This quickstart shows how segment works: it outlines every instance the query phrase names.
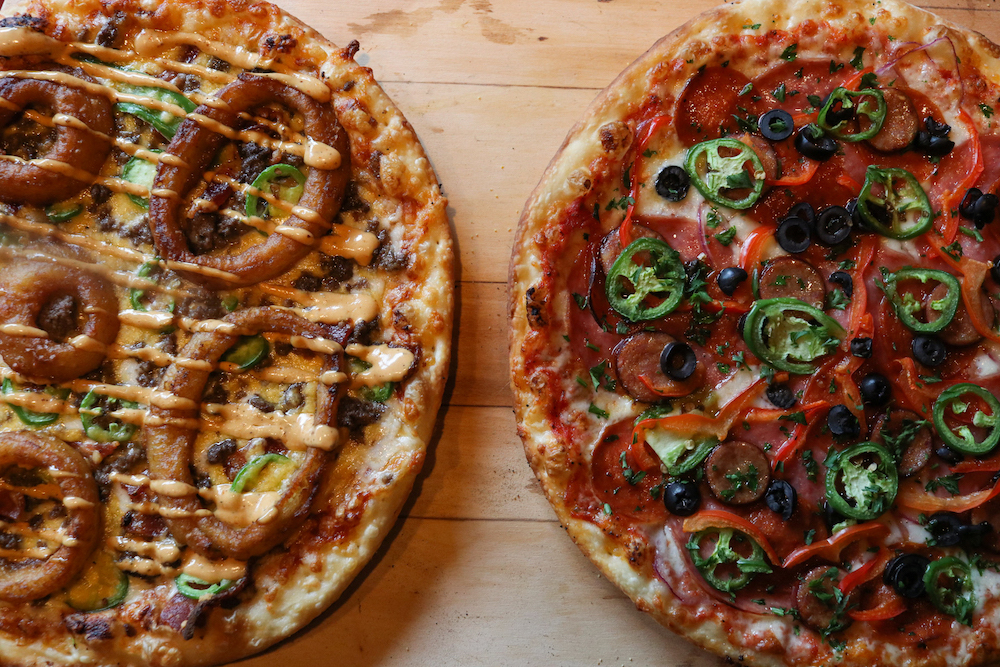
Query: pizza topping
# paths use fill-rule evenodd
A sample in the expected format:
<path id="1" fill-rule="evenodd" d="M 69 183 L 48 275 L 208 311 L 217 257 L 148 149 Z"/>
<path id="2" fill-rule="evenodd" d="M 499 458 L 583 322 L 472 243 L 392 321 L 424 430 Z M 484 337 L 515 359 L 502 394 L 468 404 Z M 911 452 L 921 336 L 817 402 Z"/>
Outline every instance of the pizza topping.
<path id="1" fill-rule="evenodd" d="M 964 454 L 981 455 L 989 453 L 995 449 L 1000 440 L 1000 401 L 994 395 L 984 388 L 972 383 L 958 383 L 943 391 L 933 405 L 932 412 L 935 427 L 939 435 L 949 447 Z"/>
<path id="2" fill-rule="evenodd" d="M 797 501 L 797 493 L 794 487 L 785 480 L 777 479 L 772 479 L 768 487 L 764 497 L 767 506 L 785 521 L 789 520 L 796 509 Z"/>
<path id="3" fill-rule="evenodd" d="M 826 566 L 815 568 L 806 573 L 796 590 L 796 608 L 803 622 L 815 629 L 831 634 L 849 625 L 849 620 L 846 616 L 846 610 L 850 603 L 848 597 L 840 589 L 838 585 L 847 573 L 837 568 Z"/>
<path id="4" fill-rule="evenodd" d="M 794 131 L 794 122 L 791 114 L 781 109 L 775 109 L 762 114 L 758 121 L 759 128 L 764 138 L 770 141 L 782 141 L 790 137 Z"/>
<path id="5" fill-rule="evenodd" d="M 983 339 L 983 334 L 977 329 L 968 313 L 968 309 L 963 299 L 959 303 L 955 316 L 952 321 L 936 334 L 946 343 L 955 346 L 965 346 L 977 343 Z M 925 318 L 929 323 L 942 315 L 939 309 L 939 304 L 947 300 L 950 295 L 950 287 L 940 283 L 931 293 L 925 304 Z M 979 291 L 969 293 L 976 298 L 972 307 L 981 311 L 981 321 L 994 325 L 996 318 L 996 311 L 991 298 Z"/>
<path id="6" fill-rule="evenodd" d="M 630 321 L 652 320 L 664 316 L 677 308 L 683 296 L 686 275 L 678 253 L 665 242 L 654 238 L 638 238 L 630 243 L 619 256 L 608 273 L 606 281 L 606 295 L 612 308 Z"/>
<path id="7" fill-rule="evenodd" d="M 794 143 L 796 150 L 808 159 L 822 162 L 830 159 L 837 153 L 838 145 L 834 138 L 826 134 L 816 124 L 807 124 L 798 130 Z"/>
<path id="8" fill-rule="evenodd" d="M 690 345 L 671 340 L 663 348 L 659 357 L 660 369 L 663 374 L 675 380 L 686 380 L 692 377 L 697 369 L 697 358 Z"/>
<path id="9" fill-rule="evenodd" d="M 869 145 L 879 151 L 890 153 L 904 150 L 910 146 L 918 135 L 919 121 L 916 109 L 912 101 L 906 94 L 894 89 L 888 89 L 882 92 L 886 103 L 886 112 L 882 126 L 875 134 L 867 139 Z M 876 124 L 866 116 L 862 115 L 858 119 L 861 130 L 869 130 Z M 939 137 L 934 138 L 940 141 Z"/>
<path id="10" fill-rule="evenodd" d="M 973 593 L 972 573 L 969 564 L 954 556 L 947 556 L 929 564 L 923 577 L 923 583 L 929 598 L 935 607 L 966 625 L 972 626 L 972 612 L 976 605 Z"/>
<path id="11" fill-rule="evenodd" d="M 913 337 L 911 345 L 914 358 L 920 363 L 931 368 L 935 368 L 941 366 L 945 361 L 947 357 L 947 349 L 945 345 L 938 337 L 922 334 Z"/>
<path id="12" fill-rule="evenodd" d="M 8 601 L 36 600 L 61 589 L 71 582 L 85 565 L 98 535 L 99 519 L 96 507 L 98 500 L 97 488 L 86 461 L 73 447 L 51 436 L 21 431 L 0 433 L 0 469 L 20 468 L 34 471 L 25 475 L 27 484 L 15 486 L 38 501 L 53 501 L 62 511 L 52 510 L 53 517 L 63 517 L 57 530 L 49 531 L 33 527 L 31 522 L 24 524 L 7 524 L 6 529 L 21 528 L 25 537 L 33 537 L 31 545 L 25 544 L 20 548 L 0 549 L 0 599 Z"/>
<path id="13" fill-rule="evenodd" d="M 129 589 L 129 582 L 127 574 L 117 567 L 108 551 L 97 551 L 91 563 L 84 568 L 80 575 L 66 591 L 66 601 L 69 606 L 78 611 L 91 613 L 113 608 L 124 601 Z"/>
<path id="14" fill-rule="evenodd" d="M 52 81 L 30 78 L 4 78 L 0 83 L 0 98 L 6 102 L 0 106 L 0 127 L 7 127 L 16 116 L 27 108 L 35 106 L 52 110 L 54 114 L 60 114 L 77 119 L 81 126 L 70 123 L 56 127 L 56 141 L 37 159 L 8 158 L 0 161 L 0 179 L 4 184 L 0 199 L 12 203 L 29 203 L 43 206 L 69 198 L 91 183 L 100 172 L 111 147 L 107 136 L 112 130 L 113 111 L 106 97 L 89 95 L 79 88 Z M 76 74 L 82 77 L 86 76 L 77 70 Z"/>
<path id="15" fill-rule="evenodd" d="M 204 172 L 225 138 L 220 129 L 236 127 L 239 113 L 269 102 L 278 101 L 303 115 L 306 135 L 311 139 L 334 147 L 342 157 L 350 154 L 347 136 L 332 109 L 272 77 L 243 74 L 215 95 L 227 108 L 201 106 L 191 115 L 209 121 L 202 125 L 190 118 L 182 124 L 166 151 L 182 159 L 184 166 L 161 164 L 151 196 L 150 223 L 158 253 L 166 259 L 184 264 L 176 269 L 193 281 L 217 288 L 228 288 L 254 284 L 280 274 L 311 251 L 318 238 L 326 233 L 340 206 L 350 169 L 349 159 L 338 160 L 335 169 L 310 169 L 299 204 L 282 203 L 271 195 L 251 186 L 250 193 L 292 214 L 264 240 L 238 254 L 216 255 L 197 255 L 191 252 L 180 224 L 180 208 L 183 198 L 194 185 L 195 174 Z"/>
<path id="16" fill-rule="evenodd" d="M 886 118 L 887 106 L 883 93 L 877 89 L 864 89 L 855 91 L 840 87 L 831 92 L 819 112 L 816 125 L 823 131 L 838 139 L 850 142 L 855 142 L 873 138 L 881 129 Z M 858 126 L 854 126 L 853 121 L 858 121 Z"/>
<path id="17" fill-rule="evenodd" d="M 874 519 L 886 512 L 895 498 L 898 487 L 897 471 L 893 457 L 882 446 L 872 442 L 862 442 L 838 452 L 831 452 L 826 461 L 826 498 L 832 508 L 846 517 L 862 520 Z"/>
<path id="18" fill-rule="evenodd" d="M 77 378 L 97 368 L 106 357 L 106 347 L 114 342 L 119 328 L 117 300 L 109 284 L 97 274 L 66 264 L 36 260 L 19 259 L 6 264 L 0 282 L 0 320 L 6 323 L 30 327 L 30 331 L 0 330 L 0 353 L 7 365 L 23 376 L 61 381 Z M 40 317 L 49 302 L 69 295 L 85 306 L 73 329 L 78 335 L 62 342 L 54 340 L 38 327 Z"/>
<path id="19" fill-rule="evenodd" d="M 760 157 L 749 145 L 735 139 L 723 138 L 699 143 L 688 151 L 684 168 L 698 191 L 710 202 L 735 209 L 745 209 L 751 207 L 762 195 L 766 173 Z"/>
<path id="20" fill-rule="evenodd" d="M 820 273 L 810 264 L 802 260 L 786 256 L 781 256 L 767 263 L 759 274 L 757 290 L 761 299 L 789 298 L 798 300 L 817 308 L 822 308 L 826 297 L 825 283 Z"/>
<path id="21" fill-rule="evenodd" d="M 197 106 L 181 93 L 166 88 L 129 85 L 125 84 L 120 87 L 123 94 L 118 99 L 129 99 L 129 96 L 148 98 L 163 103 L 162 106 L 146 101 L 140 103 L 124 101 L 116 103 L 115 109 L 134 116 L 148 123 L 157 131 L 167 139 L 172 139 L 176 133 L 186 114 L 193 112 Z M 176 107 L 183 113 L 174 114 L 170 112 Z"/>
<path id="22" fill-rule="evenodd" d="M 877 407 L 887 404 L 892 399 L 892 387 L 887 378 L 883 374 L 873 372 L 864 376 L 858 386 L 860 391 L 861 396 L 866 405 Z"/>
<path id="23" fill-rule="evenodd" d="M 726 296 L 732 296 L 740 284 L 748 278 L 748 272 L 741 267 L 735 266 L 723 268 L 717 276 L 717 282 L 720 289 Z"/>
<path id="24" fill-rule="evenodd" d="M 816 369 L 813 362 L 833 351 L 840 343 L 839 337 L 843 332 L 843 327 L 835 320 L 813 306 L 795 298 L 773 298 L 756 301 L 748 314 L 743 334 L 748 347 L 754 355 L 777 369 L 799 374 L 810 374 Z"/>
<path id="25" fill-rule="evenodd" d="M 908 240 L 916 237 L 930 229 L 934 215 L 926 193 L 912 173 L 900 168 L 880 168 L 870 165 L 866 171 L 865 181 L 857 200 L 857 209 L 866 225 L 884 236 L 899 240 Z"/>
<path id="26" fill-rule="evenodd" d="M 767 399 L 775 406 L 782 409 L 790 409 L 798 402 L 794 392 L 788 384 L 784 383 L 773 383 L 768 385 L 766 392 Z"/>
<path id="27" fill-rule="evenodd" d="M 690 180 L 687 173 L 682 167 L 675 165 L 670 165 L 663 168 L 657 175 L 655 183 L 656 192 L 665 199 L 672 202 L 678 202 L 683 200 L 687 196 L 690 185 Z"/>
<path id="28" fill-rule="evenodd" d="M 765 559 L 765 552 L 757 542 L 745 533 L 731 528 L 713 528 L 696 531 L 690 538 L 686 545 L 694 563 L 706 581 L 715 588 L 723 592 L 732 593 L 745 587 L 758 574 L 772 572 Z"/>
<path id="29" fill-rule="evenodd" d="M 846 405 L 838 404 L 830 408 L 827 420 L 827 426 L 830 432 L 835 436 L 846 438 L 857 437 L 860 433 L 860 424 L 858 418 L 854 414 Z"/>
<path id="30" fill-rule="evenodd" d="M 914 332 L 923 333 L 936 333 L 945 328 L 954 318 L 960 302 L 961 288 L 958 280 L 949 273 L 939 270 L 907 267 L 893 273 L 884 272 L 882 286 L 901 322 Z M 919 299 L 910 291 L 903 292 L 900 287 L 908 281 L 918 281 L 924 285 L 933 282 L 944 288 L 943 292 L 935 289 L 927 303 L 926 310 L 934 313 L 934 317 L 928 316 L 926 322 L 917 319 L 917 314 L 926 309 L 922 305 L 923 299 Z"/>
<path id="31" fill-rule="evenodd" d="M 746 442 L 733 440 L 724 442 L 715 447 L 705 463 L 705 477 L 714 496 L 725 503 L 736 505 L 742 505 L 754 502 L 763 497 L 767 491 L 770 480 L 770 464 L 765 454 L 756 446 Z"/>
<path id="32" fill-rule="evenodd" d="M 856 337 L 850 341 L 850 351 L 853 356 L 859 358 L 870 358 L 872 354 L 872 339 L 869 337 Z"/>
<path id="33" fill-rule="evenodd" d="M 695 513 L 701 505 L 701 495 L 696 483 L 685 481 L 674 481 L 664 485 L 662 493 L 665 506 L 668 511 L 677 516 L 687 517 Z"/>
<path id="34" fill-rule="evenodd" d="M 122 400 L 100 394 L 95 390 L 91 390 L 84 397 L 79 408 L 81 422 L 87 437 L 99 442 L 114 442 L 118 443 L 130 441 L 136 433 L 138 427 L 134 424 L 115 420 L 110 413 L 119 407 L 127 409 L 138 409 L 138 404 L 132 401 Z"/>
<path id="35" fill-rule="evenodd" d="M 803 219 L 794 216 L 790 216 L 783 219 L 776 230 L 775 238 L 781 248 L 790 253 L 797 254 L 805 252 L 812 243 L 812 230 L 810 225 Z"/>
<path id="36" fill-rule="evenodd" d="M 215 596 L 229 589 L 236 583 L 234 580 L 224 579 L 212 583 L 184 573 L 182 573 L 175 579 L 175 584 L 179 593 L 191 599 L 198 600 L 210 598 Z"/>

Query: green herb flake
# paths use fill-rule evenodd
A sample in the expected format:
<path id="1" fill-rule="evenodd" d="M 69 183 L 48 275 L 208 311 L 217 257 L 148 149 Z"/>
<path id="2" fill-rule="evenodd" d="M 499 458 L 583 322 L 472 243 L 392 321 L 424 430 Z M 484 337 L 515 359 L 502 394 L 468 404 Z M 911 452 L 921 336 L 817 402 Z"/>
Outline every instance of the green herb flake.
<path id="1" fill-rule="evenodd" d="M 601 418 L 606 419 L 610 417 L 610 413 L 596 406 L 595 404 L 591 403 L 589 407 L 588 412 L 597 416 Z"/>
<path id="2" fill-rule="evenodd" d="M 714 238 L 723 246 L 729 246 L 736 234 L 736 227 L 729 227 L 729 228 L 721 232 L 714 234 Z"/>
<path id="3" fill-rule="evenodd" d="M 956 473 L 931 480 L 925 485 L 925 491 L 932 492 L 939 488 L 943 488 L 953 496 L 959 495 L 959 490 L 958 483 L 964 475 L 961 473 Z"/>
<path id="4" fill-rule="evenodd" d="M 830 74 L 834 74 L 845 66 L 843 63 L 838 63 L 834 60 L 831 60 L 829 65 L 830 69 Z"/>
<path id="5" fill-rule="evenodd" d="M 980 231 L 976 229 L 965 227 L 958 227 L 959 231 L 965 235 L 970 237 L 974 239 L 978 242 L 982 242 L 984 240 L 982 235 Z"/>
<path id="6" fill-rule="evenodd" d="M 793 43 L 784 49 L 780 56 L 784 60 L 791 62 L 797 59 L 797 56 L 798 43 Z"/>
<path id="7" fill-rule="evenodd" d="M 994 109 L 990 106 L 981 102 L 978 106 L 983 114 L 987 119 L 991 118 L 994 113 Z"/>
<path id="8" fill-rule="evenodd" d="M 854 56 L 850 62 L 850 63 L 855 69 L 859 71 L 864 68 L 863 59 L 863 55 L 866 49 L 861 46 L 859 46 L 854 49 Z"/>
<path id="9" fill-rule="evenodd" d="M 771 94 L 780 102 L 785 102 L 787 92 L 785 83 L 781 83 Z"/>
<path id="10" fill-rule="evenodd" d="M 850 303 L 850 299 L 842 289 L 834 289 L 827 293 L 825 300 L 824 309 L 829 310 L 846 310 L 847 305 Z"/>
<path id="11" fill-rule="evenodd" d="M 573 292 L 572 296 L 578 307 L 582 310 L 587 309 L 589 297 Z"/>
<path id="12" fill-rule="evenodd" d="M 753 87 L 753 83 L 751 82 L 745 85 L 737 95 L 741 97 L 747 94 L 752 91 Z"/>

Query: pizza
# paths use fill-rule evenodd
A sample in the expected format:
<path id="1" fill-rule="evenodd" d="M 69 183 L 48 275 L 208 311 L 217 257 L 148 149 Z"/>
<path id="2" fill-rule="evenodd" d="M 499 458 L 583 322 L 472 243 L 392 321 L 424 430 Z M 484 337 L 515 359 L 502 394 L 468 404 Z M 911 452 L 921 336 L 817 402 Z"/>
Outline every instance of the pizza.
<path id="1" fill-rule="evenodd" d="M 687 639 L 734 662 L 756 665 L 981 665 L 1000 658 L 1000 258 L 997 185 L 1000 180 L 1000 49 L 985 37 L 900 1 L 746 0 L 716 7 L 660 40 L 599 95 L 567 138 L 523 210 L 510 268 L 511 376 L 516 416 L 527 456 L 560 520 L 585 554 L 643 610 Z"/>
<path id="2" fill-rule="evenodd" d="M 365 67 L 356 63 L 357 41 L 339 49 L 292 16 L 265 2 L 176 0 L 160 3 L 35 1 L 0 20 L 0 650 L 3 665 L 104 665 L 171 666 L 218 664 L 254 653 L 297 631 L 331 604 L 372 556 L 394 521 L 423 463 L 449 364 L 453 302 L 453 250 L 441 188 L 413 130 Z"/>

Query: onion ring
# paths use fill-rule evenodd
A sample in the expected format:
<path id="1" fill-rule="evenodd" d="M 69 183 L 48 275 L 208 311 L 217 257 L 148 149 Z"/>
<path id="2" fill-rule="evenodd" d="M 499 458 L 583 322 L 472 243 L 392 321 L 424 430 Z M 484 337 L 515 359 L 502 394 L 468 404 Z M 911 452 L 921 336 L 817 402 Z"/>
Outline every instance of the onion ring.
<path id="1" fill-rule="evenodd" d="M 61 530 L 73 542 L 61 545 L 46 559 L 27 559 L 24 565 L 0 564 L 0 600 L 19 601 L 38 599 L 63 588 L 75 577 L 86 563 L 99 536 L 98 490 L 89 465 L 73 447 L 54 437 L 26 431 L 0 433 L 0 467 L 12 464 L 29 468 L 57 469 L 61 474 L 54 479 L 64 498 L 71 497 L 82 500 L 67 508 L 68 517 L 63 522 Z"/>
<path id="2" fill-rule="evenodd" d="M 77 347 L 68 340 L 61 342 L 49 338 L 0 332 L 0 354 L 8 365 L 19 374 L 34 378 L 43 378 L 59 382 L 77 378 L 97 368 L 106 356 L 105 347 L 115 341 L 119 327 L 118 300 L 109 284 L 102 278 L 88 271 L 35 259 L 25 259 L 6 264 L 0 275 L 0 322 L 6 325 L 17 325 L 39 329 L 38 318 L 47 304 L 58 297 L 71 296 L 77 301 L 78 309 L 84 319 L 82 326 L 76 326 L 80 333 L 98 343 Z"/>
<path id="3" fill-rule="evenodd" d="M 165 517 L 175 539 L 210 557 L 224 556 L 244 560 L 266 552 L 283 541 L 308 514 L 327 456 L 325 451 L 313 447 L 308 450 L 302 463 L 286 482 L 287 488 L 275 504 L 276 518 L 266 523 L 255 523 L 243 528 L 233 527 L 214 516 L 194 517 L 193 512 L 203 508 L 197 496 L 173 497 L 161 493 L 158 502 L 172 513 L 192 513 L 188 517 Z M 214 366 L 241 335 L 265 331 L 310 337 L 330 338 L 329 332 L 322 326 L 308 321 L 290 312 L 266 307 L 245 309 L 227 316 L 224 320 L 236 326 L 236 333 L 201 332 L 194 335 L 179 354 L 181 358 L 208 361 Z M 197 418 L 197 410 L 167 409 L 153 407 L 154 424 L 161 418 L 166 423 L 145 427 L 150 478 L 192 484 L 192 449 L 198 430 L 177 425 L 177 420 Z M 190 363 L 183 365 L 173 364 L 164 375 L 160 388 L 178 397 L 200 404 L 210 371 L 192 368 Z M 333 426 L 345 384 L 340 382 L 325 389 L 318 383 L 315 423 Z M 329 355 L 323 371 L 341 371 L 345 362 L 341 352 Z"/>
<path id="4" fill-rule="evenodd" d="M 193 112 L 231 128 L 238 122 L 238 113 L 271 101 L 277 101 L 303 114 L 305 131 L 310 140 L 332 146 L 341 154 L 340 166 L 331 170 L 310 168 L 299 205 L 316 212 L 321 220 L 312 222 L 293 215 L 282 225 L 306 232 L 310 240 L 297 240 L 280 233 L 271 233 L 265 242 L 253 245 L 237 255 L 196 255 L 191 252 L 180 221 L 183 199 L 196 184 L 225 140 L 223 136 L 189 118 L 182 123 L 166 151 L 184 160 L 186 166 L 172 166 L 160 161 L 150 200 L 150 226 L 158 254 L 166 259 L 200 266 L 210 271 L 172 267 L 191 280 L 216 289 L 224 289 L 255 284 L 281 274 L 314 249 L 320 236 L 328 232 L 339 210 L 350 171 L 350 147 L 347 135 L 332 108 L 317 102 L 307 95 L 274 79 L 244 73 L 236 80 L 219 91 L 218 96 L 229 108 L 223 109 L 202 105 Z M 162 190 L 176 193 L 162 197 Z M 219 270 L 231 276 L 219 276 Z"/>
<path id="5" fill-rule="evenodd" d="M 23 109 L 35 104 L 50 108 L 54 114 L 59 113 L 73 117 L 85 124 L 91 130 L 61 125 L 56 126 L 57 140 L 41 158 L 65 163 L 77 169 L 98 175 L 112 146 L 106 137 L 113 131 L 113 110 L 110 102 L 105 97 L 90 95 L 80 89 L 54 82 L 30 79 L 2 78 L 0 82 L 0 96 L 16 109 L 5 104 L 0 109 L 0 129 L 10 124 Z M 9 203 L 27 203 L 37 205 L 45 205 L 68 198 L 90 184 L 63 173 L 20 161 L 0 160 L 0 200 Z"/>

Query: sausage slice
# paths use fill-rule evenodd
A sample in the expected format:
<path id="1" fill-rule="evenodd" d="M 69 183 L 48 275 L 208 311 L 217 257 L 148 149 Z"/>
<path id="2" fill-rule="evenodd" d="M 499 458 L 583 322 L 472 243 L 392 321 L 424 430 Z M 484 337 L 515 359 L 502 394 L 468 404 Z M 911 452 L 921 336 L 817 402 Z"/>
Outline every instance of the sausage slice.
<path id="1" fill-rule="evenodd" d="M 600 262 L 604 271 L 605 275 L 609 274 L 614 263 L 623 251 L 620 241 L 619 229 L 616 228 L 607 234 L 601 242 L 599 253 Z M 633 240 L 640 238 L 651 238 L 662 239 L 661 235 L 645 226 L 637 224 L 633 224 L 631 230 Z"/>
<path id="2" fill-rule="evenodd" d="M 894 89 L 886 89 L 882 91 L 887 105 L 886 117 L 882 127 L 877 134 L 868 140 L 869 145 L 881 152 L 891 152 L 900 151 L 910 146 L 915 138 L 919 128 L 919 121 L 914 104 L 906 94 Z M 871 121 L 864 115 L 859 115 L 859 125 L 862 132 L 871 126 Z"/>
<path id="3" fill-rule="evenodd" d="M 764 496 L 770 481 L 770 464 L 764 452 L 758 446 L 742 441 L 732 440 L 721 443 L 713 450 L 707 459 L 705 465 L 706 479 L 714 496 L 721 501 L 730 504 L 739 505 L 752 503 Z"/>
<path id="4" fill-rule="evenodd" d="M 836 614 L 836 597 L 834 590 L 837 584 L 846 573 L 845 571 L 833 566 L 822 566 L 810 570 L 799 584 L 796 593 L 796 606 L 804 623 L 816 630 L 823 630 L 829 627 Z"/>
<path id="5" fill-rule="evenodd" d="M 890 447 L 890 451 L 902 446 L 899 470 L 900 475 L 906 477 L 916 474 L 929 462 L 933 447 L 931 430 L 926 423 L 914 432 L 914 425 L 925 421 L 915 412 L 904 409 L 893 409 L 877 418 L 873 433 L 873 441 Z M 903 441 L 898 440 L 905 435 Z"/>
<path id="6" fill-rule="evenodd" d="M 971 323 L 964 301 L 960 301 L 954 319 L 943 329 L 936 334 L 946 343 L 957 346 L 965 346 L 974 344 L 982 340 L 982 336 Z M 941 283 L 931 293 L 925 304 L 925 315 L 928 322 L 933 322 L 941 315 L 933 307 L 934 302 L 946 297 L 948 288 Z M 990 298 L 980 292 L 978 293 L 981 318 L 990 325 L 994 323 L 996 316 L 996 311 Z"/>
<path id="7" fill-rule="evenodd" d="M 761 299 L 779 298 L 783 297 L 799 299 L 822 310 L 826 294 L 826 286 L 821 274 L 813 267 L 805 261 L 787 256 L 783 256 L 773 260 L 766 265 L 758 279 L 758 288 Z"/>
<path id="8" fill-rule="evenodd" d="M 629 395 L 640 401 L 652 403 L 671 396 L 686 396 L 704 385 L 705 369 L 703 363 L 699 362 L 691 376 L 683 380 L 676 380 L 664 374 L 660 366 L 660 356 L 666 346 L 676 340 L 670 334 L 642 332 L 624 339 L 616 348 L 613 354 L 615 371 L 622 386 Z"/>

